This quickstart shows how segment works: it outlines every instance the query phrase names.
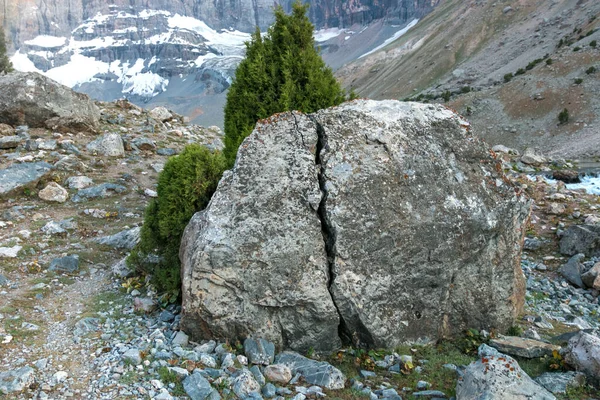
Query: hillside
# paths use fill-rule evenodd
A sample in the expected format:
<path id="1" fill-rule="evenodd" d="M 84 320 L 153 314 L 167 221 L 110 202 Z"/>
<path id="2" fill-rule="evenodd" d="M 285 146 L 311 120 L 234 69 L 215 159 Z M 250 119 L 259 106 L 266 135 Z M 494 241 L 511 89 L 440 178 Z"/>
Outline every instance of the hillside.
<path id="1" fill-rule="evenodd" d="M 521 149 L 530 146 L 539 146 L 545 152 L 566 157 L 591 157 L 599 154 L 600 138 L 596 134 L 600 120 L 600 103 L 596 95 L 600 89 L 598 74 L 592 70 L 600 68 L 600 48 L 591 46 L 600 39 L 600 3 L 593 1 L 559 0 L 555 1 L 526 0 L 498 2 L 449 0 L 440 5 L 403 36 L 380 51 L 350 63 L 336 73 L 346 87 L 352 87 L 363 96 L 376 99 L 390 98 L 441 101 L 445 90 L 451 94 L 447 105 L 468 117 L 476 131 L 491 144 L 503 144 Z M 570 118 L 567 124 L 559 124 L 557 116 L 565 107 L 569 110 Z M 524 72 L 505 83 L 504 75 L 515 74 L 522 68 Z"/>

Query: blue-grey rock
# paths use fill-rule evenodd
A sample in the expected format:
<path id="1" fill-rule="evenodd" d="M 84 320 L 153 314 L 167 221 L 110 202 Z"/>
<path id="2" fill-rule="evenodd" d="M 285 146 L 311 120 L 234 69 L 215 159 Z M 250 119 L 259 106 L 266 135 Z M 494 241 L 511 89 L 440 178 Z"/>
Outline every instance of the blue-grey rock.
<path id="1" fill-rule="evenodd" d="M 201 374 L 207 377 L 214 379 L 218 378 L 223 375 L 223 374 L 222 370 L 211 368 L 205 368 L 199 372 L 201 373 Z"/>
<path id="2" fill-rule="evenodd" d="M 150 151 L 155 149 L 156 148 L 156 144 L 151 140 L 145 137 L 138 137 L 132 140 L 132 145 L 136 147 L 137 149 L 146 151 Z"/>
<path id="3" fill-rule="evenodd" d="M 576 254 L 569 259 L 559 270 L 560 274 L 572 284 L 579 288 L 583 288 L 584 286 L 581 276 L 583 272 L 583 266 L 581 260 L 586 256 L 583 254 Z"/>
<path id="4" fill-rule="evenodd" d="M 262 393 L 265 398 L 272 398 L 276 396 L 277 395 L 276 390 L 277 388 L 271 383 L 267 383 L 262 389 Z"/>
<path id="5" fill-rule="evenodd" d="M 95 239 L 95 242 L 112 247 L 118 249 L 124 249 L 131 250 L 139 243 L 140 239 L 140 235 L 141 227 L 136 227 L 131 229 L 130 229 L 119 232 L 113 235 L 103 237 Z"/>
<path id="6" fill-rule="evenodd" d="M 390 400 L 402 400 L 402 399 L 394 388 L 390 388 L 381 391 L 381 396 L 383 399 Z"/>
<path id="7" fill-rule="evenodd" d="M 26 366 L 21 368 L 14 370 L 6 372 L 0 373 L 0 394 L 4 394 L 7 395 L 13 393 L 17 393 L 22 391 L 27 388 L 30 384 L 34 382 L 34 372 L 33 368 Z"/>
<path id="8" fill-rule="evenodd" d="M 567 388 L 576 388 L 585 384 L 585 376 L 583 373 L 572 371 L 566 372 L 547 372 L 535 378 L 535 381 L 546 389 L 554 394 L 566 394 Z"/>
<path id="9" fill-rule="evenodd" d="M 218 393 L 210 384 L 207 379 L 202 376 L 199 372 L 195 372 L 183 380 L 183 386 L 186 393 L 190 398 L 192 400 L 203 400 L 205 399 L 216 400 L 220 399 L 220 395 Z"/>
<path id="10" fill-rule="evenodd" d="M 57 258 L 51 261 L 49 269 L 51 271 L 65 272 L 69 273 L 73 273 L 79 270 L 79 258 L 76 254 L 72 256 L 68 256 Z"/>
<path id="11" fill-rule="evenodd" d="M 123 353 L 121 357 L 124 361 L 134 365 L 138 365 L 142 363 L 142 358 L 139 350 L 137 349 L 130 349 Z"/>
<path id="12" fill-rule="evenodd" d="M 70 153 L 77 155 L 80 155 L 81 153 L 79 149 L 70 141 L 64 141 L 60 142 L 60 147 L 67 152 Z"/>
<path id="13" fill-rule="evenodd" d="M 175 315 L 167 310 L 163 310 L 158 317 L 160 321 L 165 322 L 171 322 L 175 319 Z"/>
<path id="14" fill-rule="evenodd" d="M 173 358 L 173 353 L 169 351 L 162 350 L 158 350 L 154 355 L 154 358 L 162 360 L 168 360 Z"/>
<path id="15" fill-rule="evenodd" d="M 78 321 L 75 326 L 73 333 L 74 336 L 82 336 L 88 333 L 98 331 L 99 329 L 100 321 L 98 318 L 90 317 L 85 317 Z"/>
<path id="16" fill-rule="evenodd" d="M 289 389 L 285 387 L 278 387 L 276 391 L 278 395 L 283 396 L 288 396 L 292 394 L 293 392 Z"/>
<path id="17" fill-rule="evenodd" d="M 300 373 L 307 382 L 313 385 L 317 385 L 329 389 L 340 389 L 344 387 L 346 378 L 342 372 L 328 363 L 323 361 L 316 361 L 305 357 L 297 353 L 285 351 L 277 356 L 275 362 L 279 364 L 287 365 L 291 370 L 293 374 Z"/>
<path id="18" fill-rule="evenodd" d="M 8 280 L 4 275 L 0 274 L 0 287 L 8 285 L 9 281 Z"/>
<path id="19" fill-rule="evenodd" d="M 425 390 L 427 389 L 432 385 L 428 382 L 424 381 L 420 380 L 422 381 L 418 381 L 416 386 L 417 390 Z"/>
<path id="20" fill-rule="evenodd" d="M 266 380 L 260 369 L 257 365 L 253 365 L 253 366 L 249 368 L 249 370 L 253 375 L 255 379 L 259 384 L 260 386 L 264 386 L 266 382 Z"/>
<path id="21" fill-rule="evenodd" d="M 582 253 L 589 257 L 596 256 L 600 256 L 600 225 L 596 224 L 584 224 L 582 225 L 571 225 L 564 231 L 559 244 L 561 253 L 567 255 L 571 256 Z"/>
<path id="22" fill-rule="evenodd" d="M 74 202 L 82 202 L 86 200 L 94 199 L 99 198 L 105 198 L 115 194 L 119 194 L 125 192 L 126 190 L 125 186 L 109 183 L 105 183 L 98 185 L 79 190 L 73 197 L 72 200 Z"/>
<path id="23" fill-rule="evenodd" d="M 272 364 L 275 356 L 275 348 L 274 344 L 264 339 L 259 339 L 247 338 L 244 342 L 244 351 L 246 356 L 251 364 L 256 364 L 267 365 Z"/>
<path id="24" fill-rule="evenodd" d="M 359 372 L 362 378 L 376 377 L 377 376 L 375 372 L 366 370 L 360 370 L 360 372 Z"/>
<path id="25" fill-rule="evenodd" d="M 445 399 L 447 398 L 446 394 L 440 391 L 436 390 L 426 390 L 424 391 L 414 392 L 413 391 L 412 396 L 419 398 L 434 398 Z"/>
<path id="26" fill-rule="evenodd" d="M 164 156 L 171 156 L 177 154 L 177 152 L 175 149 L 169 148 L 160 148 L 155 152 L 159 155 Z"/>
<path id="27" fill-rule="evenodd" d="M 18 147 L 24 140 L 24 138 L 19 136 L 14 135 L 12 136 L 0 136 L 0 149 L 12 149 Z"/>
<path id="28" fill-rule="evenodd" d="M 37 162 L 35 163 L 28 163 L 14 164 L 6 168 L 0 170 L 0 197 L 9 195 L 18 190 L 35 185 L 39 180 L 47 175 L 51 171 L 52 167 L 51 165 L 45 162 Z"/>

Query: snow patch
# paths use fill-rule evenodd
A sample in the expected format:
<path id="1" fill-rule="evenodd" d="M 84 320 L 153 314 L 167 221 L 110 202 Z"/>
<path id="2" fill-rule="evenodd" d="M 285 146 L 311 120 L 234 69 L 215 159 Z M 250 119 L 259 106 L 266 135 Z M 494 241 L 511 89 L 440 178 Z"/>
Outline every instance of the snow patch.
<path id="1" fill-rule="evenodd" d="M 79 84 L 93 81 L 96 74 L 101 73 L 106 73 L 108 70 L 108 64 L 97 60 L 93 58 L 84 56 L 80 54 L 73 54 L 70 61 L 66 64 L 59 67 L 52 68 L 45 73 L 45 75 L 58 82 L 71 88 Z"/>
<path id="2" fill-rule="evenodd" d="M 133 94 L 145 97 L 151 97 L 166 90 L 169 82 L 169 80 L 161 77 L 157 74 L 150 72 L 138 73 L 132 76 L 126 77 L 123 82 L 123 93 Z"/>
<path id="3" fill-rule="evenodd" d="M 66 37 L 58 37 L 46 35 L 39 35 L 33 39 L 23 42 L 27 45 L 40 47 L 45 48 L 49 48 L 60 47 L 64 45 L 67 39 Z"/>
<path id="4" fill-rule="evenodd" d="M 380 45 L 368 52 L 360 56 L 359 59 L 371 54 L 383 48 L 389 44 L 396 40 L 402 36 L 418 23 L 419 19 L 415 19 L 409 23 L 406 27 L 402 29 L 397 32 L 391 37 L 386 40 Z"/>
<path id="5" fill-rule="evenodd" d="M 10 59 L 12 63 L 15 70 L 25 72 L 35 72 L 42 73 L 42 71 L 35 67 L 34 63 L 28 58 L 27 54 L 23 54 L 18 50 Z"/>
<path id="6" fill-rule="evenodd" d="M 251 36 L 250 34 L 234 30 L 222 30 L 220 33 L 207 26 L 204 22 L 192 17 L 183 16 L 176 14 L 175 16 L 168 18 L 168 24 L 170 28 L 186 29 L 197 33 L 204 37 L 209 44 L 217 44 L 233 46 L 240 46 L 244 44 L 244 42 L 250 40 Z"/>
<path id="7" fill-rule="evenodd" d="M 313 37 L 314 35 L 314 40 L 317 42 L 324 42 L 347 32 L 346 31 L 345 29 L 333 28 L 329 28 L 327 29 L 322 29 L 314 32 Z"/>

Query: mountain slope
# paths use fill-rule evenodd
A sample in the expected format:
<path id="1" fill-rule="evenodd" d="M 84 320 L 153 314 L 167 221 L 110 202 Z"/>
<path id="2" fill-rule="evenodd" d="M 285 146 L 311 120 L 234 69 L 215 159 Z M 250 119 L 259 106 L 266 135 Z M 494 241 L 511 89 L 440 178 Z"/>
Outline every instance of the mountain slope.
<path id="1" fill-rule="evenodd" d="M 595 133 L 600 122 L 600 102 L 596 95 L 600 89 L 597 73 L 585 74 L 592 66 L 600 70 L 600 50 L 589 45 L 600 38 L 599 25 L 600 3 L 589 0 L 525 0 L 500 2 L 448 0 L 439 6 L 406 34 L 383 50 L 349 64 L 337 72 L 346 87 L 353 87 L 363 96 L 374 98 L 408 98 L 441 101 L 442 93 L 449 91 L 449 106 L 469 115 L 476 132 L 493 144 L 500 143 L 522 149 L 528 146 L 541 146 L 545 151 L 568 156 L 590 156 L 598 154 L 600 146 L 590 146 L 600 141 Z M 569 124 L 558 124 L 557 114 L 565 108 L 569 110 L 571 116 Z M 524 73 L 505 83 L 504 76 L 510 73 L 514 74 L 522 68 Z M 586 144 L 579 147 L 570 142 L 576 139 Z"/>

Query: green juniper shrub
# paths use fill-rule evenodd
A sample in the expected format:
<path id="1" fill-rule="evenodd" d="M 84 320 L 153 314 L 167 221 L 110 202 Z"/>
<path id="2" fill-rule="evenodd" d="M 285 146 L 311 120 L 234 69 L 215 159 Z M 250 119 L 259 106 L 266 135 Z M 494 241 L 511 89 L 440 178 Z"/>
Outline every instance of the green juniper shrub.
<path id="1" fill-rule="evenodd" d="M 569 120 L 569 113 L 568 109 L 564 108 L 558 115 L 558 119 L 560 124 L 566 124 Z"/>
<path id="2" fill-rule="evenodd" d="M 547 65 L 551 65 L 553 64 L 553 60 L 552 58 L 548 58 L 547 60 L 546 58 L 546 63 Z"/>
<path id="3" fill-rule="evenodd" d="M 591 75 L 589 74 L 594 74 L 597 70 L 595 66 L 593 66 L 589 67 L 586 71 L 585 70 L 586 74 Z"/>
<path id="4" fill-rule="evenodd" d="M 221 153 L 213 153 L 206 148 L 198 145 L 188 145 L 180 155 L 170 158 L 159 176 L 157 189 L 158 197 L 149 204 L 145 212 L 144 222 L 141 232 L 141 240 L 128 258 L 127 263 L 139 272 L 152 275 L 154 284 L 160 292 L 178 293 L 180 283 L 180 263 L 178 255 L 182 235 L 185 228 L 194 213 L 205 208 L 215 190 L 225 168 L 225 161 Z M 156 254 L 161 258 L 158 263 L 148 262 L 148 255 Z"/>
<path id="5" fill-rule="evenodd" d="M 513 76 L 513 74 L 512 73 L 508 73 L 504 75 L 504 82 L 508 82 L 512 80 Z"/>
<path id="6" fill-rule="evenodd" d="M 464 93 L 468 93 L 472 91 L 470 90 L 472 90 L 470 86 L 464 86 L 461 88 L 461 92 Z"/>
<path id="7" fill-rule="evenodd" d="M 591 41 L 589 45 L 591 46 L 589 47 L 595 48 L 597 46 L 597 42 L 598 41 L 594 40 L 592 41 Z"/>
<path id="8" fill-rule="evenodd" d="M 576 52 L 581 50 L 581 47 L 577 46 L 573 48 L 573 51 Z"/>
<path id="9" fill-rule="evenodd" d="M 574 78 L 574 83 L 578 85 L 582 83 L 583 81 L 583 79 L 581 78 L 576 78 L 575 80 Z"/>
<path id="10" fill-rule="evenodd" d="M 451 96 L 451 92 L 448 90 L 447 90 L 443 92 L 442 97 L 444 101 L 444 102 L 448 102 L 450 100 Z"/>
<path id="11" fill-rule="evenodd" d="M 229 166 L 233 166 L 239 145 L 250 134 L 258 120 L 266 118 L 278 112 L 297 110 L 308 113 L 339 104 L 346 100 L 346 95 L 333 75 L 332 70 L 326 66 L 315 47 L 313 35 L 313 26 L 306 15 L 308 5 L 304 5 L 298 0 L 293 5 L 291 14 L 287 16 L 280 5 L 274 10 L 275 22 L 263 37 L 258 28 L 246 44 L 246 57 L 239 65 L 228 93 L 224 113 L 224 141 L 225 145 L 224 154 Z M 350 97 L 358 97 L 352 91 Z"/>
<path id="12" fill-rule="evenodd" d="M 520 68 L 515 72 L 515 76 L 518 75 L 522 75 L 526 73 L 525 69 L 521 68 Z"/>
<path id="13" fill-rule="evenodd" d="M 5 73 L 11 72 L 13 69 L 12 64 L 10 60 L 7 55 L 7 49 L 6 40 L 3 27 L 0 24 L 0 74 Z"/>

